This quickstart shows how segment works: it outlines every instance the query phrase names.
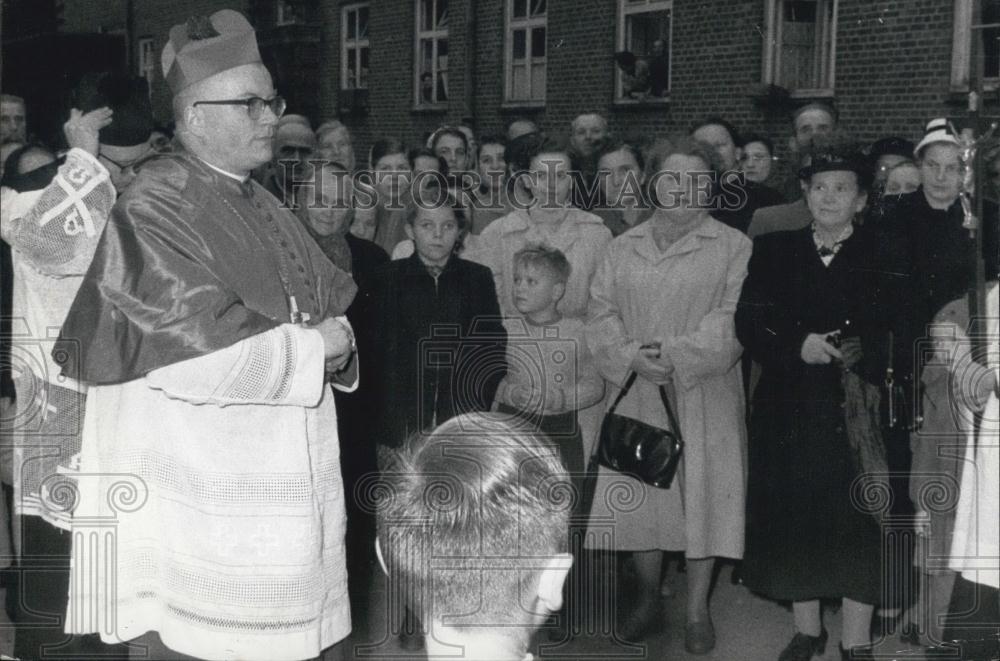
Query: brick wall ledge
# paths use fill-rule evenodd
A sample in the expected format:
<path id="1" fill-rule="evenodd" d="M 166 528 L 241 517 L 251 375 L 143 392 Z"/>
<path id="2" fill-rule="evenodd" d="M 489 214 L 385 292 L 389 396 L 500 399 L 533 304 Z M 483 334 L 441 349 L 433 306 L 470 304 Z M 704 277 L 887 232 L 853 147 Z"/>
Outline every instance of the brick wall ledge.
<path id="1" fill-rule="evenodd" d="M 618 99 L 612 102 L 611 107 L 616 110 L 644 110 L 669 108 L 671 104 L 671 97 L 659 97 L 661 98 L 637 100 L 639 99 Z"/>
<path id="2" fill-rule="evenodd" d="M 506 113 L 510 113 L 525 112 L 529 113 L 534 112 L 541 112 L 545 110 L 545 102 L 505 102 L 500 105 L 500 111 Z"/>
<path id="3" fill-rule="evenodd" d="M 410 109 L 412 114 L 424 115 L 445 114 L 448 112 L 448 104 L 442 105 L 424 105 L 414 106 Z"/>

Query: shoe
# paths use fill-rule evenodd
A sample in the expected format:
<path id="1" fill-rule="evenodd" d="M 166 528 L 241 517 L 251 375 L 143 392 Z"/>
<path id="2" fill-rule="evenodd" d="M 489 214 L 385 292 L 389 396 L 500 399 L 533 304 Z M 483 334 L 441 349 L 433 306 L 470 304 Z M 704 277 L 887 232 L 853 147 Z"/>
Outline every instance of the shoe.
<path id="1" fill-rule="evenodd" d="M 689 654 L 698 655 L 703 655 L 713 650 L 716 644 L 716 637 L 713 622 L 709 619 L 704 621 L 690 622 L 685 625 L 685 649 Z"/>
<path id="2" fill-rule="evenodd" d="M 641 600 L 637 608 L 631 613 L 619 632 L 619 638 L 626 642 L 639 643 L 655 629 L 662 626 L 662 620 L 659 600 L 654 597 L 647 597 Z"/>
<path id="3" fill-rule="evenodd" d="M 842 661 L 874 661 L 875 658 L 873 649 L 870 645 L 862 646 L 855 646 L 848 650 L 841 645 L 839 645 L 840 652 Z"/>
<path id="4" fill-rule="evenodd" d="M 822 656 L 825 652 L 828 636 L 828 632 L 823 628 L 819 636 L 812 636 L 802 633 L 796 633 L 790 642 L 779 656 L 778 661 L 809 661 L 815 656 Z"/>

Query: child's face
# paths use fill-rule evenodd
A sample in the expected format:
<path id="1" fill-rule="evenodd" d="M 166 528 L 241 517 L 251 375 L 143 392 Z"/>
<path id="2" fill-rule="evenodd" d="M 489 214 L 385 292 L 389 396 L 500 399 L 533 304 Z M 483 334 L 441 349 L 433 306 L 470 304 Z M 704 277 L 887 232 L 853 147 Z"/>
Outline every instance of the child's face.
<path id="1" fill-rule="evenodd" d="M 459 227 L 454 213 L 450 207 L 445 206 L 440 208 L 418 209 L 412 225 L 408 224 L 406 228 L 407 233 L 414 242 L 416 252 L 426 263 L 443 266 L 451 255 L 459 235 Z"/>
<path id="2" fill-rule="evenodd" d="M 555 308 L 564 293 L 565 285 L 557 281 L 556 275 L 548 268 L 541 265 L 520 263 L 515 267 L 513 292 L 515 308 L 522 314 L 532 314 Z"/>

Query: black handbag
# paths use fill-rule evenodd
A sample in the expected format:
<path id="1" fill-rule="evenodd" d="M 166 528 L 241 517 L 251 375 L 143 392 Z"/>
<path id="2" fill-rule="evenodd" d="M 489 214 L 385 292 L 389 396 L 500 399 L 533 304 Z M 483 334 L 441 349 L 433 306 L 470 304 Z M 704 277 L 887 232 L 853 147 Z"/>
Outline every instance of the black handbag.
<path id="1" fill-rule="evenodd" d="M 667 414 L 671 429 L 667 430 L 615 413 L 616 408 L 635 382 L 638 373 L 632 372 L 626 380 L 624 386 L 608 410 L 602 423 L 599 440 L 593 457 L 599 465 L 620 472 L 633 475 L 645 483 L 658 488 L 669 489 L 677 472 L 684 446 L 681 431 L 664 386 L 659 386 L 659 393 Z"/>

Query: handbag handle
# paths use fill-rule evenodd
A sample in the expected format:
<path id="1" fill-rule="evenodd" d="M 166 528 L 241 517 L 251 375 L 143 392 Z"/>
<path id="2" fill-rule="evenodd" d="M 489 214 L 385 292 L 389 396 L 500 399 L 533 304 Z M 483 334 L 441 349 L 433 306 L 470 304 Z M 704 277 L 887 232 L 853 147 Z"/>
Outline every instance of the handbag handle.
<path id="1" fill-rule="evenodd" d="M 669 400 L 669 398 L 664 385 L 659 385 L 658 389 L 660 397 L 666 411 L 671 430 L 679 440 L 683 440 L 681 429 Z M 622 388 L 605 415 L 613 414 L 624 397 L 628 394 L 635 382 L 638 375 L 636 371 L 631 371 L 626 379 Z"/>

